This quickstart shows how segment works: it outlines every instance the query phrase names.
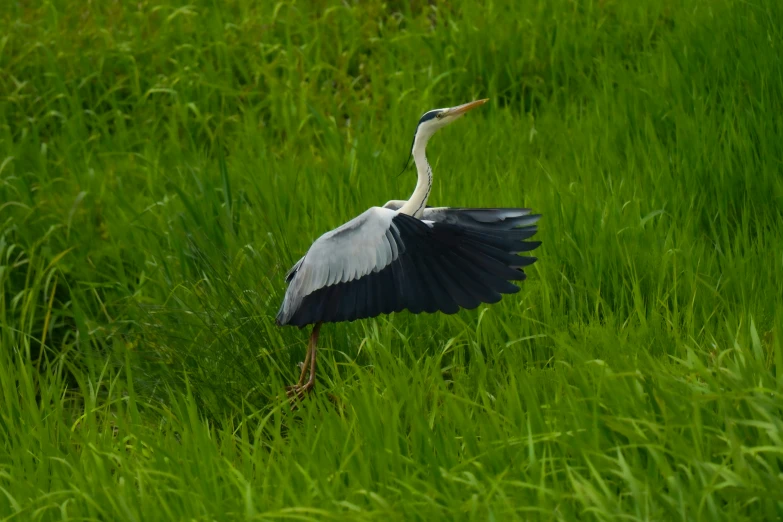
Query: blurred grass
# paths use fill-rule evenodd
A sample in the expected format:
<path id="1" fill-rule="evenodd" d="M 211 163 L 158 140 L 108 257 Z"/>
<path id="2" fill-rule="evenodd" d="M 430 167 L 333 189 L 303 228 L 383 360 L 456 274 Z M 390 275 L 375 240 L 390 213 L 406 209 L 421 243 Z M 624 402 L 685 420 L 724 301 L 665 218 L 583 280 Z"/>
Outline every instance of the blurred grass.
<path id="1" fill-rule="evenodd" d="M 783 175 L 782 6 L 778 1 L 500 1 L 480 3 L 310 2 L 79 3 L 63 0 L 40 4 L 12 3 L 0 11 L 0 515 L 13 520 L 403 519 L 490 520 L 779 520 L 783 515 L 783 376 Z M 418 116 L 427 109 L 461 103 L 482 96 L 492 102 L 433 139 L 429 153 L 435 174 L 432 204 L 459 206 L 530 206 L 542 214 L 539 257 L 522 292 L 499 304 L 447 317 L 404 314 L 330 327 L 322 335 L 321 379 L 316 397 L 294 415 L 274 400 L 304 354 L 305 333 L 273 326 L 286 270 L 317 236 L 373 205 L 407 197 L 415 184 L 410 173 L 398 177 Z"/>

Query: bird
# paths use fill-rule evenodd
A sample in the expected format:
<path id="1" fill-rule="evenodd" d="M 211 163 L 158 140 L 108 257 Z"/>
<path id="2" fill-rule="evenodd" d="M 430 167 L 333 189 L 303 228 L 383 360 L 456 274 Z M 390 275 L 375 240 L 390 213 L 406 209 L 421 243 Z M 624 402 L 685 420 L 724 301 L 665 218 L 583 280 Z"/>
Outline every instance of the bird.
<path id="1" fill-rule="evenodd" d="M 433 182 L 432 169 L 425 154 L 428 141 L 437 132 L 489 100 L 480 99 L 454 107 L 429 110 L 419 118 L 408 159 L 413 158 L 417 173 L 416 187 L 409 200 L 392 200 L 380 207 L 376 205 L 339 227 L 320 236 L 284 276 L 287 287 L 275 321 L 278 326 L 290 325 L 302 328 L 312 324 L 308 347 L 297 384 L 286 388 L 286 395 L 292 399 L 303 397 L 315 387 L 317 343 L 322 324 L 364 319 L 402 311 L 453 314 L 462 309 L 474 309 L 482 303 L 497 303 L 502 295 L 519 292 L 519 283 L 527 278 L 524 269 L 538 259 L 526 254 L 539 246 L 541 241 L 528 241 L 537 231 L 537 222 L 542 214 L 533 214 L 530 208 L 494 208 L 432 207 L 427 205 Z"/>

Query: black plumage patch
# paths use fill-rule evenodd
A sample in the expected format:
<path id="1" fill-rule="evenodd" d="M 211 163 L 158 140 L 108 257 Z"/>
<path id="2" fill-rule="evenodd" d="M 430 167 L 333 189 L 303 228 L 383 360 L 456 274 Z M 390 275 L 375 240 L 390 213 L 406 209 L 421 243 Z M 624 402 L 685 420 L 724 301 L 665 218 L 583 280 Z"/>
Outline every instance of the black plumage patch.
<path id="1" fill-rule="evenodd" d="M 442 112 L 442 110 L 431 110 L 424 114 L 420 119 L 418 125 L 420 125 L 425 122 L 437 117 L 438 114 Z"/>

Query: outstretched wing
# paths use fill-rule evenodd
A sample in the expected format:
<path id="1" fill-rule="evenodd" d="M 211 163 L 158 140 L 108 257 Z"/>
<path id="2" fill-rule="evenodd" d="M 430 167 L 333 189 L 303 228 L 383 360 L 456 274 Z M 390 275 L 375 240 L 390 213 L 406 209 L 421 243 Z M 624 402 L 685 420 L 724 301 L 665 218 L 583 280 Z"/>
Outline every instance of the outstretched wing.
<path id="1" fill-rule="evenodd" d="M 389 208 L 374 208 L 316 241 L 307 254 L 289 273 L 289 287 L 277 318 L 278 323 L 301 326 L 318 322 L 350 321 L 398 311 L 455 313 L 461 308 L 471 309 L 481 304 L 500 301 L 501 294 L 518 292 L 519 288 L 510 282 L 523 280 L 525 275 L 521 268 L 532 263 L 537 259 L 516 255 L 536 248 L 540 243 L 527 241 L 536 231 L 534 224 L 540 216 L 530 214 L 529 209 L 464 209 L 430 208 L 425 210 L 422 221 Z"/>

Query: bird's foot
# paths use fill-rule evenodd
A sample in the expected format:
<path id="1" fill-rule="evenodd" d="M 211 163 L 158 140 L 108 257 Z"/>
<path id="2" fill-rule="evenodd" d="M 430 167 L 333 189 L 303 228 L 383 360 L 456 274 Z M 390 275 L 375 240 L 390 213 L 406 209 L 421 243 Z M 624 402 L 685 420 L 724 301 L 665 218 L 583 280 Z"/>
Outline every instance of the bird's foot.
<path id="1" fill-rule="evenodd" d="M 286 395 L 289 401 L 293 403 L 302 399 L 311 392 L 314 388 L 314 381 L 309 381 L 303 384 L 298 384 L 286 387 Z"/>

